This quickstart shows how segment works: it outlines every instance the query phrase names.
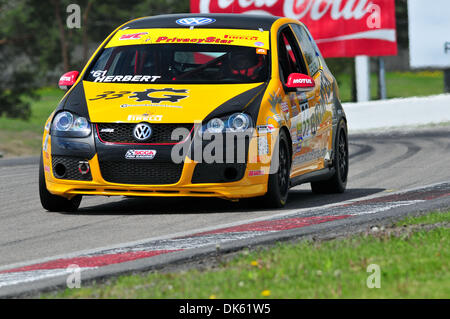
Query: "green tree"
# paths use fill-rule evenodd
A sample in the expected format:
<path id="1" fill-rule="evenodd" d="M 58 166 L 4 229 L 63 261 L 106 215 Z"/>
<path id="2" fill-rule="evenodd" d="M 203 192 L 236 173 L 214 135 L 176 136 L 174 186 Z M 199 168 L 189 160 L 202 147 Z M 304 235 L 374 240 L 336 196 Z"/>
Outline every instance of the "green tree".
<path id="1" fill-rule="evenodd" d="M 36 98 L 35 89 L 48 83 L 56 83 L 62 72 L 74 69 L 80 70 L 84 65 L 89 57 L 89 45 L 98 44 L 119 25 L 129 20 L 140 17 L 168 13 L 189 12 L 189 0 L 133 0 L 129 1 L 105 0 L 53 0 L 44 2 L 32 0 L 0 0 L 0 65 L 3 75 L 0 79 L 0 116 L 29 118 L 30 112 L 30 106 L 26 101 L 29 96 Z M 73 3 L 79 5 L 81 9 L 81 28 L 69 29 L 65 23 L 69 14 L 66 11 L 68 5 Z M 81 57 L 75 57 L 73 53 L 81 46 L 82 52 Z"/>
<path id="2" fill-rule="evenodd" d="M 26 5 L 26 1 L 8 2 L 10 1 L 0 0 L 0 40 L 0 68 L 2 71 L 2 77 L 0 77 L 0 116 L 17 117 L 27 119 L 31 114 L 29 105 L 26 101 L 27 96 L 35 97 L 34 91 L 36 84 L 34 77 L 35 68 L 33 66 L 32 60 L 26 53 L 27 49 L 27 44 L 33 41 L 33 35 L 27 32 L 25 26 L 29 20 L 28 19 L 32 14 L 32 10 Z"/>

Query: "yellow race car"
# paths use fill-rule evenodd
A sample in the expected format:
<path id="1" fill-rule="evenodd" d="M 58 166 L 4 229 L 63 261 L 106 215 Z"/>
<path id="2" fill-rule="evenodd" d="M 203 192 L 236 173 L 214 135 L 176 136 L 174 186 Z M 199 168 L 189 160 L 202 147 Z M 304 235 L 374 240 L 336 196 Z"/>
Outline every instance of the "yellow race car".
<path id="1" fill-rule="evenodd" d="M 337 84 L 307 28 L 301 22 L 287 18 L 254 15 L 210 14 L 202 15 L 182 14 L 140 18 L 126 23 L 119 27 L 100 45 L 81 73 L 74 71 L 64 74 L 59 81 L 60 88 L 69 89 L 45 124 L 39 177 L 40 197 L 43 208 L 52 211 L 74 211 L 78 209 L 82 195 L 169 196 L 217 197 L 232 200 L 255 197 L 267 207 L 282 207 L 286 202 L 290 187 L 309 182 L 316 193 L 343 192 L 346 186 L 348 171 L 348 146 L 346 117 L 340 102 Z"/>

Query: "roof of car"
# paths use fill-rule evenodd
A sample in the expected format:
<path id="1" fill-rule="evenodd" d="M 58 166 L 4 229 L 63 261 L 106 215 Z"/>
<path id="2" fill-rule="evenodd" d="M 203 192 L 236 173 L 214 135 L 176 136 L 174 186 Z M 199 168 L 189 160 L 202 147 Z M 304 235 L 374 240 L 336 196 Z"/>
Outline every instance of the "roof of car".
<path id="1" fill-rule="evenodd" d="M 122 27 L 132 29 L 161 28 L 188 28 L 189 26 L 177 24 L 176 21 L 180 19 L 187 18 L 202 17 L 215 19 L 215 22 L 210 24 L 195 26 L 195 28 L 231 29 L 238 29 L 257 30 L 261 28 L 268 31 L 276 20 L 280 19 L 280 17 L 265 15 L 235 14 L 204 14 L 201 13 L 197 14 L 171 14 L 146 17 L 131 21 Z"/>

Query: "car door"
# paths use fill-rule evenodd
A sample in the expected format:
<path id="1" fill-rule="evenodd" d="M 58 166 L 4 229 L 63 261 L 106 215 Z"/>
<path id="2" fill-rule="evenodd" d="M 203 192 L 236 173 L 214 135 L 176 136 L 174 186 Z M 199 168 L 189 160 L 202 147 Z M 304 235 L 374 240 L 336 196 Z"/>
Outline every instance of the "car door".
<path id="1" fill-rule="evenodd" d="M 315 138 L 316 134 L 314 118 L 315 107 L 319 102 L 320 98 L 320 74 L 316 71 L 315 76 L 316 85 L 312 90 L 305 92 L 298 90 L 289 92 L 285 89 L 285 95 L 281 106 L 282 110 L 289 118 L 289 129 L 291 134 L 293 155 L 292 170 L 292 177 L 318 169 L 320 167 L 320 163 L 317 153 L 318 146 Z M 288 25 L 280 30 L 278 41 L 278 51 L 280 70 L 280 78 L 284 86 L 290 73 L 300 73 L 310 75 L 309 66 L 300 47 L 292 26 Z"/>
<path id="2" fill-rule="evenodd" d="M 305 61 L 308 66 L 309 75 L 315 79 L 316 83 L 316 98 L 314 103 L 309 103 L 311 131 L 311 142 L 314 153 L 314 157 L 318 159 L 320 168 L 323 168 L 331 157 L 332 141 L 332 117 L 333 107 L 332 103 L 333 85 L 334 79 L 326 66 L 325 62 L 322 57 L 318 48 L 309 32 L 304 26 L 297 24 L 290 24 L 293 30 L 302 51 Z"/>

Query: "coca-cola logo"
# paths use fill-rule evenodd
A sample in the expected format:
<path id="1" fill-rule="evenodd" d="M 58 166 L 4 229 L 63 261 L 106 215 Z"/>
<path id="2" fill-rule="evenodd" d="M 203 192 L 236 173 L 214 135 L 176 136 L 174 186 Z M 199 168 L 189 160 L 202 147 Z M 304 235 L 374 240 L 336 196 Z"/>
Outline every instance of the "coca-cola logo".
<path id="1" fill-rule="evenodd" d="M 332 20 L 336 20 L 343 19 L 348 20 L 352 19 L 359 20 L 363 18 L 368 13 L 368 9 L 373 5 L 372 1 L 366 0 L 348 0 L 344 2 L 341 0 L 330 1 L 326 0 L 285 0 L 283 8 L 284 15 L 296 19 L 301 19 L 308 15 L 311 20 L 319 20 L 329 14 Z"/>
<path id="2" fill-rule="evenodd" d="M 395 0 L 191 0 L 191 11 L 202 13 L 237 13 L 262 14 L 286 17 L 302 21 L 308 28 L 324 57 L 351 57 L 359 55 L 382 56 L 397 54 L 395 10 Z"/>
<path id="3" fill-rule="evenodd" d="M 273 14 L 274 9 L 278 11 L 276 7 L 282 5 L 283 16 L 295 19 L 299 19 L 308 18 L 317 21 L 328 15 L 334 20 L 344 19 L 348 20 L 352 19 L 359 20 L 368 14 L 373 2 L 368 0 L 286 0 L 282 1 L 276 0 L 200 0 L 199 6 L 200 12 L 206 13 L 213 12 L 217 12 L 216 8 L 227 12 L 231 10 L 235 10 L 244 13 L 257 13 L 257 12 Z"/>

